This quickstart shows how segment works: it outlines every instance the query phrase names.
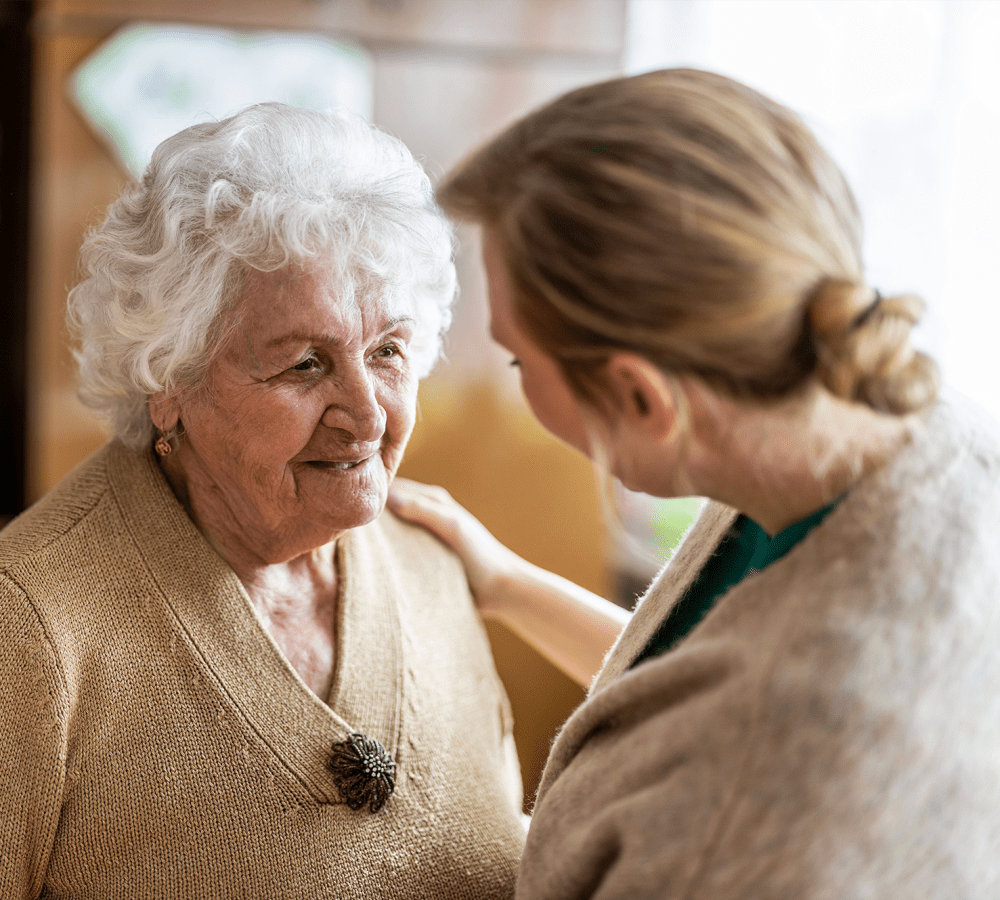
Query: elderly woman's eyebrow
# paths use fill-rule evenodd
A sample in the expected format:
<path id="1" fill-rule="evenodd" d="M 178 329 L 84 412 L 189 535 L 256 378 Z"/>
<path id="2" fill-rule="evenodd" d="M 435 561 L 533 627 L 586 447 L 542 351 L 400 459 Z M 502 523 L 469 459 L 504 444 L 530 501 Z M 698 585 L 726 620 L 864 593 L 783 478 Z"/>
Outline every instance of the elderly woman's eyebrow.
<path id="1" fill-rule="evenodd" d="M 337 346 L 343 343 L 342 336 L 335 334 L 319 334 L 310 331 L 296 330 L 271 339 L 265 343 L 265 348 L 273 348 L 288 343 L 308 343 L 325 344 Z M 391 318 L 383 324 L 376 335 L 380 337 L 390 332 L 401 324 L 408 324 L 415 325 L 416 321 L 414 317 L 407 315 Z"/>

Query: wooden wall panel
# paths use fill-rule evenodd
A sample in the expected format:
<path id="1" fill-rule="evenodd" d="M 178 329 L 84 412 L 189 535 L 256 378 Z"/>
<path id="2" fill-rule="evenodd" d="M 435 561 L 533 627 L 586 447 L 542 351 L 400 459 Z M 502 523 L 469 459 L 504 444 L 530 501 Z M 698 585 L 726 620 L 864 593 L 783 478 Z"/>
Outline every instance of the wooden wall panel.
<path id="1" fill-rule="evenodd" d="M 71 107 L 65 93 L 66 78 L 75 66 L 100 44 L 99 37 L 74 34 L 50 34 L 35 42 L 34 166 L 30 308 L 29 313 L 29 412 L 28 499 L 36 499 L 78 462 L 108 439 L 101 423 L 77 401 L 75 373 L 64 324 L 66 293 L 75 279 L 75 260 L 86 228 L 101 218 L 104 209 L 125 184 L 122 172 Z"/>
<path id="2" fill-rule="evenodd" d="M 186 22 L 247 28 L 292 29 L 346 35 L 372 46 L 387 44 L 406 45 L 425 51 L 465 52 L 478 58 L 485 53 L 499 52 L 522 56 L 538 54 L 562 54 L 603 57 L 611 64 L 617 64 L 621 57 L 625 25 L 623 0 L 47 0 L 42 11 L 45 26 L 58 31 L 94 29 L 102 31 L 128 20 Z"/>

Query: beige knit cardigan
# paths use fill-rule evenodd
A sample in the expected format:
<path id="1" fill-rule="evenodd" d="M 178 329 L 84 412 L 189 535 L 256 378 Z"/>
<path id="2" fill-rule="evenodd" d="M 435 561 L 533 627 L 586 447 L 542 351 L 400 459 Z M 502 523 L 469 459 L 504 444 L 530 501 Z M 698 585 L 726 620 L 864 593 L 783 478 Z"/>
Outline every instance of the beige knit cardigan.
<path id="1" fill-rule="evenodd" d="M 474 900 L 509 896 L 523 842 L 518 779 L 508 764 L 510 712 L 458 560 L 429 534 L 386 515 L 337 541 L 340 576 L 337 671 L 327 704 L 309 692 L 256 617 L 243 586 L 184 515 L 152 458 L 112 442 L 0 534 L 0 897 L 159 900 L 453 897 Z M 396 791 L 380 812 L 353 811 L 342 803 L 327 768 L 329 747 L 356 730 L 382 741 L 396 760 Z"/>
<path id="2" fill-rule="evenodd" d="M 641 603 L 583 704 L 563 728 L 546 767 L 518 880 L 518 900 L 644 900 L 997 900 L 1000 888 L 1000 437 L 984 416 L 951 402 L 939 404 L 893 464 L 860 482 L 825 520 L 783 558 L 728 590 L 699 625 L 671 653 L 628 668 L 734 520 L 733 511 L 711 504 Z"/>

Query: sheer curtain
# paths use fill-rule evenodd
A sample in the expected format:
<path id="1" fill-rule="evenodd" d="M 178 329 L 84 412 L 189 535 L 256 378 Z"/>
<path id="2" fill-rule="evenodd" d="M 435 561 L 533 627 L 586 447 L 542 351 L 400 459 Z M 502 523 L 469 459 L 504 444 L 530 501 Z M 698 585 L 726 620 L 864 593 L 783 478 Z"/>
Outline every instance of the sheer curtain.
<path id="1" fill-rule="evenodd" d="M 766 92 L 800 113 L 840 163 L 857 195 L 866 227 L 865 255 L 869 283 L 885 292 L 914 290 L 926 299 L 930 311 L 917 334 L 918 342 L 937 357 L 946 381 L 1000 417 L 1000 312 L 997 287 L 1000 256 L 1000 3 L 995 0 L 631 0 L 627 66 L 630 73 L 679 64 L 722 71 Z"/>

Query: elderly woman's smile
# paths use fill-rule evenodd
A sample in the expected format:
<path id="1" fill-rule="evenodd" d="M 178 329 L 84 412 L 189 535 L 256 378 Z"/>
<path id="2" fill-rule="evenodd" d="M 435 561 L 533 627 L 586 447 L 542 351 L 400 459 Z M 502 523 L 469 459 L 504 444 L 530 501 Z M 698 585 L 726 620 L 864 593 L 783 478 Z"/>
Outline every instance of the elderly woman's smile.
<path id="1" fill-rule="evenodd" d="M 320 460 L 312 460 L 307 464 L 323 469 L 335 471 L 341 471 L 355 468 L 374 457 L 369 456 L 356 461 Z"/>
<path id="2" fill-rule="evenodd" d="M 335 269 L 314 265 L 291 266 L 273 273 L 249 272 L 240 300 L 225 318 L 226 340 L 208 367 L 203 382 L 194 390 L 163 400 L 186 430 L 180 452 L 168 458 L 168 476 L 203 530 L 230 552 L 238 550 L 269 562 L 290 559 L 378 516 L 414 425 L 417 379 L 410 357 L 415 324 L 410 301 L 384 290 L 354 293 Z"/>

